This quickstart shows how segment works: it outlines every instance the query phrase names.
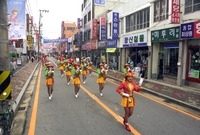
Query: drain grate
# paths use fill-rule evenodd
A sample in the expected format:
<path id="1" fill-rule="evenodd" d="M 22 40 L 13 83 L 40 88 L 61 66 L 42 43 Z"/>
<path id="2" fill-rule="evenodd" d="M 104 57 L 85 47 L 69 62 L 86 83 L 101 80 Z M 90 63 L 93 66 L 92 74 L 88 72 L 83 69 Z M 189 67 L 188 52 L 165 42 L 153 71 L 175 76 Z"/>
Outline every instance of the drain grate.
<path id="1" fill-rule="evenodd" d="M 23 111 L 27 108 L 25 107 L 20 107 L 19 106 L 18 111 Z"/>

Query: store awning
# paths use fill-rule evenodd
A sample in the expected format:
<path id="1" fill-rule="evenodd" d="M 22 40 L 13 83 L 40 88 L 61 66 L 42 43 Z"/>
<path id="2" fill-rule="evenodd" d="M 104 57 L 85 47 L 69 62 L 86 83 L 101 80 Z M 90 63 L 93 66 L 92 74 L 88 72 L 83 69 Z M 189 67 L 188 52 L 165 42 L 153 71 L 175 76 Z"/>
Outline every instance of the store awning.
<path id="1" fill-rule="evenodd" d="M 107 47 L 106 52 L 110 53 L 114 53 L 116 50 L 116 48 L 108 48 Z"/>

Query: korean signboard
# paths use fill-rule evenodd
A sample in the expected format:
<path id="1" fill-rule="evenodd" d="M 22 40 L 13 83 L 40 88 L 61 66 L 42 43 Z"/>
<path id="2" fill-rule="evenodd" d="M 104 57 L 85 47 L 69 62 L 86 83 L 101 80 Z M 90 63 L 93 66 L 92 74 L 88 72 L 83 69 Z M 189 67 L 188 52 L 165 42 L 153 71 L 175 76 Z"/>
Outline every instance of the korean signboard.
<path id="1" fill-rule="evenodd" d="M 197 22 L 192 22 L 184 24 L 181 24 L 180 30 L 181 32 L 180 31 L 181 34 L 180 35 L 181 39 L 194 38 L 200 38 L 200 21 L 195 21 Z"/>
<path id="2" fill-rule="evenodd" d="M 106 1 L 107 0 L 94 0 L 94 4 L 97 5 L 105 5 Z"/>
<path id="3" fill-rule="evenodd" d="M 116 48 L 117 46 L 117 39 L 108 39 L 107 41 L 106 48 Z"/>
<path id="4" fill-rule="evenodd" d="M 93 19 L 92 22 L 92 39 L 97 39 L 97 31 L 98 33 L 97 28 L 97 22 L 98 24 L 97 19 Z"/>
<path id="5" fill-rule="evenodd" d="M 170 0 L 172 1 L 171 8 L 172 8 L 171 11 L 171 17 L 170 20 L 171 18 L 171 23 L 174 24 L 179 24 L 180 22 L 180 0 Z"/>
<path id="6" fill-rule="evenodd" d="M 99 36 L 99 40 L 106 40 L 107 38 L 107 34 L 106 30 L 107 32 L 106 25 L 106 18 L 105 17 L 101 17 L 100 20 L 100 27 Z"/>
<path id="7" fill-rule="evenodd" d="M 147 46 L 147 32 L 140 32 L 142 33 L 138 33 L 124 36 L 123 39 L 123 47 L 127 47 L 140 46 Z"/>
<path id="8" fill-rule="evenodd" d="M 151 41 L 153 42 L 157 42 L 168 41 L 179 40 L 179 33 L 180 29 L 179 26 L 178 27 L 166 28 L 167 29 L 156 30 L 151 32 Z"/>
<path id="9" fill-rule="evenodd" d="M 112 15 L 112 39 L 118 39 L 119 31 L 119 13 L 115 12 L 113 12 Z"/>

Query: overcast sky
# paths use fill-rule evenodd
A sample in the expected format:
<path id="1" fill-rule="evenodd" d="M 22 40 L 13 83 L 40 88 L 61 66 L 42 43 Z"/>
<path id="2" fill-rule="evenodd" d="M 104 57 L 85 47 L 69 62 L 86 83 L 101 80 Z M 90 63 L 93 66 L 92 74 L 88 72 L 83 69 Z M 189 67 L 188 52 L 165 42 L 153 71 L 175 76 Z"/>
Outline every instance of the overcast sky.
<path id="1" fill-rule="evenodd" d="M 28 5 L 31 5 L 26 9 L 29 9 L 33 15 L 34 19 L 37 24 L 39 23 L 39 10 L 49 10 L 49 13 L 42 13 L 43 17 L 42 17 L 41 21 L 43 24 L 42 29 L 43 33 L 43 37 L 47 37 L 51 39 L 55 39 L 61 36 L 61 23 L 62 21 L 66 21 L 75 22 L 76 24 L 77 18 L 81 17 L 81 4 L 82 0 L 27 0 Z"/>

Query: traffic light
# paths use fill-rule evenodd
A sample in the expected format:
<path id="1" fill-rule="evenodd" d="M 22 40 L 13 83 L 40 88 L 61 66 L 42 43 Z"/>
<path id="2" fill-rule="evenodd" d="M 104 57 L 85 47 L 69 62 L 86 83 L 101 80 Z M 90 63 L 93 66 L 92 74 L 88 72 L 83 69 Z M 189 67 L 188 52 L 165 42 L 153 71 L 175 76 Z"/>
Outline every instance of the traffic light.
<path id="1" fill-rule="evenodd" d="M 30 45 L 32 44 L 32 36 L 31 35 L 27 35 L 27 44 Z"/>

